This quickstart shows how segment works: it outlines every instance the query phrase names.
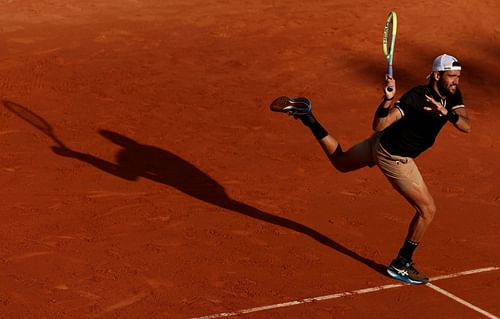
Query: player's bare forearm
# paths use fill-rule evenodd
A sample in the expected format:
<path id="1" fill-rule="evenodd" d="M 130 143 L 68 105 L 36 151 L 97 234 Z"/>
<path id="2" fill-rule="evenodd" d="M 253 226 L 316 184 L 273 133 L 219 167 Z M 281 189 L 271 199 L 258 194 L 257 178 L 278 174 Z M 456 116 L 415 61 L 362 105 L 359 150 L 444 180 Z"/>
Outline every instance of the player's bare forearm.
<path id="1" fill-rule="evenodd" d="M 466 108 L 460 108 L 453 111 L 459 116 L 458 120 L 454 125 L 456 128 L 465 133 L 470 133 L 471 131 L 471 122 L 469 118 L 465 109 Z"/>
<path id="2" fill-rule="evenodd" d="M 376 112 L 375 112 L 372 123 L 372 127 L 374 131 L 380 131 L 384 129 L 385 127 L 385 123 L 389 114 L 391 108 L 392 100 L 387 100 L 384 98 L 382 102 L 379 105 Z M 383 114 L 387 113 L 385 116 Z"/>
<path id="3" fill-rule="evenodd" d="M 451 123 L 458 129 L 463 132 L 468 133 L 471 131 L 471 124 L 465 108 L 461 107 L 451 111 L 448 111 L 441 103 L 436 101 L 430 96 L 426 95 L 426 99 L 429 104 L 423 108 L 424 110 L 448 117 Z"/>
<path id="4" fill-rule="evenodd" d="M 372 122 L 372 129 L 379 132 L 382 131 L 400 118 L 401 114 L 396 108 L 392 107 L 392 100 L 388 100 L 384 99 L 379 106 L 376 111 Z"/>
<path id="5" fill-rule="evenodd" d="M 372 129 L 375 131 L 381 131 L 399 119 L 399 111 L 392 107 L 392 102 L 395 97 L 396 89 L 396 82 L 393 78 L 388 75 L 386 75 L 383 89 L 384 91 L 383 99 L 379 105 L 373 119 L 372 124 Z"/>

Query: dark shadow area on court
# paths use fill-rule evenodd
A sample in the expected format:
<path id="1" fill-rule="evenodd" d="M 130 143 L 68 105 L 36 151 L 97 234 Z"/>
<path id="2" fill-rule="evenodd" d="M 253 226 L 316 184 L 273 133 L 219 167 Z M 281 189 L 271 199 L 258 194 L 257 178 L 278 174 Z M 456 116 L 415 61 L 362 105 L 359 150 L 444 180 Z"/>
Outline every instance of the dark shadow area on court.
<path id="1" fill-rule="evenodd" d="M 62 156 L 69 157 L 83 161 L 105 172 L 130 181 L 134 181 L 141 177 L 175 188 L 197 199 L 241 214 L 252 218 L 296 231 L 310 237 L 323 244 L 366 265 L 380 273 L 385 274 L 385 266 L 362 256 L 313 229 L 289 219 L 268 213 L 229 197 L 222 186 L 218 182 L 189 162 L 168 151 L 154 146 L 141 144 L 126 136 L 109 130 L 99 130 L 101 135 L 113 143 L 122 147 L 116 155 L 116 164 L 88 154 L 56 146 L 52 148 L 55 153 Z"/>
<path id="2" fill-rule="evenodd" d="M 43 118 L 34 112 L 30 110 L 22 105 L 9 100 L 3 99 L 2 102 L 5 108 L 37 129 L 46 135 L 57 145 L 62 148 L 67 147 L 57 137 L 54 133 L 52 126 Z"/>
<path id="3" fill-rule="evenodd" d="M 100 170 L 129 181 L 135 181 L 142 177 L 174 188 L 197 199 L 240 214 L 303 234 L 340 253 L 364 264 L 378 272 L 385 275 L 386 266 L 364 257 L 317 231 L 309 227 L 289 219 L 271 214 L 229 197 L 221 184 L 189 162 L 166 150 L 154 146 L 142 144 L 126 136 L 110 130 L 100 130 L 99 134 L 111 142 L 121 147 L 116 156 L 116 162 L 107 161 L 90 154 L 73 150 L 67 146 L 55 136 L 51 125 L 40 116 L 21 105 L 10 101 L 4 101 L 4 105 L 11 111 L 15 110 L 26 115 L 20 117 L 39 129 L 52 139 L 55 144 L 51 149 L 58 155 L 82 161 Z"/>

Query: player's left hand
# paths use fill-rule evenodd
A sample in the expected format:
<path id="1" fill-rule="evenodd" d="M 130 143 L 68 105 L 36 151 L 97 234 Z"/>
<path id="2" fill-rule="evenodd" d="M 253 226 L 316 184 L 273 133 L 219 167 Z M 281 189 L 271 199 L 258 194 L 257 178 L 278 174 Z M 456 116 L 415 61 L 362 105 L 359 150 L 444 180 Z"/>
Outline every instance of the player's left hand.
<path id="1" fill-rule="evenodd" d="M 433 99 L 431 96 L 425 95 L 426 99 L 427 103 L 428 102 L 427 106 L 424 106 L 424 110 L 432 112 L 441 116 L 443 116 L 447 114 L 448 112 L 448 110 L 439 102 Z"/>

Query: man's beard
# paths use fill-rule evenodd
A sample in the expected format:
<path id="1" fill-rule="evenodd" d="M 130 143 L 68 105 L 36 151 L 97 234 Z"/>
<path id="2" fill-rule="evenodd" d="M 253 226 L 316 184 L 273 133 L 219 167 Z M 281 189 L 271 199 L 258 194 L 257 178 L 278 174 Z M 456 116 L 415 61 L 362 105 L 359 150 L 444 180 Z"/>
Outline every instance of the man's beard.
<path id="1" fill-rule="evenodd" d="M 455 92 L 451 92 L 448 88 L 446 88 L 441 80 L 439 80 L 438 83 L 438 85 L 440 92 L 446 96 L 451 96 L 455 94 L 458 89 L 458 87 L 459 86 L 455 85 Z"/>

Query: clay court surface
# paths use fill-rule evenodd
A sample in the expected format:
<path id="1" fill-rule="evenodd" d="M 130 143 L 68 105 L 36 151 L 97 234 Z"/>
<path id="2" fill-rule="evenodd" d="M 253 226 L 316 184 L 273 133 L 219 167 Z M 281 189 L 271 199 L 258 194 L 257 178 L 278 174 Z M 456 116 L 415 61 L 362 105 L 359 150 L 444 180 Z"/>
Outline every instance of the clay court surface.
<path id="1" fill-rule="evenodd" d="M 269 112 L 269 103 L 279 95 L 308 96 L 316 115 L 345 148 L 370 135 L 372 116 L 380 100 L 385 64 L 380 40 L 386 15 L 392 8 L 398 12 L 399 24 L 394 65 L 399 95 L 415 85 L 424 83 L 434 57 L 445 52 L 459 57 L 464 67 L 461 82 L 466 106 L 472 122 L 472 132 L 465 135 L 447 124 L 433 148 L 418 158 L 418 163 L 437 204 L 438 214 L 415 255 L 416 267 L 431 278 L 491 267 L 489 271 L 435 281 L 432 283 L 492 315 L 500 317 L 500 249 L 499 122 L 500 2 L 496 1 L 344 1 L 257 0 L 253 1 L 105 0 L 2 0 L 0 4 L 0 145 L 0 318 L 195 318 L 400 283 L 384 276 L 384 268 L 399 250 L 413 211 L 374 167 L 347 174 L 335 172 L 308 130 L 289 116 Z M 426 286 L 404 286 L 237 315 L 242 318 L 482 318 L 488 317 Z"/>

